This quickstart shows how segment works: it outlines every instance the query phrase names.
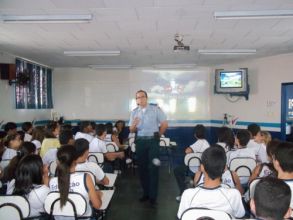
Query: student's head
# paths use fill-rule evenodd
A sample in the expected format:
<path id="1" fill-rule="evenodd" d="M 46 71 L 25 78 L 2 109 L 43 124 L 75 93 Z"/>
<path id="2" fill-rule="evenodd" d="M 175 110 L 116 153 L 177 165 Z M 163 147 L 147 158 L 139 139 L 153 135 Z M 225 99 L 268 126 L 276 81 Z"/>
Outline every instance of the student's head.
<path id="1" fill-rule="evenodd" d="M 106 132 L 106 126 L 103 124 L 98 124 L 96 128 L 96 132 L 98 137 L 102 139 L 104 139 L 107 133 Z"/>
<path id="2" fill-rule="evenodd" d="M 89 142 L 85 139 L 81 138 L 76 140 L 74 145 L 76 150 L 76 157 L 78 161 L 76 162 L 81 162 L 79 163 L 85 162 L 88 156 L 89 152 Z"/>
<path id="3" fill-rule="evenodd" d="M 205 137 L 205 129 L 204 125 L 200 124 L 199 124 L 195 126 L 194 129 L 194 136 L 198 139 L 204 139 Z"/>
<path id="4" fill-rule="evenodd" d="M 147 105 L 148 97 L 147 92 L 143 90 L 140 90 L 136 92 L 136 99 L 137 105 L 144 107 Z"/>
<path id="5" fill-rule="evenodd" d="M 37 185 L 41 185 L 43 180 L 43 165 L 41 157 L 39 155 L 35 155 L 31 154 L 26 156 L 21 159 L 18 165 L 16 170 L 15 181 L 15 188 L 13 194 L 20 195 L 25 195 L 29 193 L 33 189 L 33 185 L 35 184 Z"/>
<path id="6" fill-rule="evenodd" d="M 65 145 L 67 144 L 72 145 L 74 144 L 74 140 L 72 131 L 70 130 L 62 130 L 60 133 L 59 137 L 59 141 L 61 145 Z"/>
<path id="7" fill-rule="evenodd" d="M 273 156 L 274 156 L 277 149 L 277 148 L 281 142 L 279 140 L 275 139 L 276 140 L 272 140 L 268 143 L 266 148 L 267 156 L 270 162 L 271 161 L 272 161 Z"/>
<path id="8" fill-rule="evenodd" d="M 58 122 L 54 121 L 50 121 L 47 125 L 46 130 L 46 137 L 49 138 L 57 138 L 59 136 L 60 130 L 60 126 Z"/>
<path id="9" fill-rule="evenodd" d="M 43 126 L 37 126 L 33 128 L 32 136 L 32 140 L 37 140 L 41 142 L 42 143 L 44 139 L 45 135 L 45 130 Z"/>
<path id="10" fill-rule="evenodd" d="M 4 131 L 8 134 L 7 135 L 13 134 L 17 132 L 17 127 L 16 123 L 12 122 L 7 122 L 4 127 Z"/>
<path id="11" fill-rule="evenodd" d="M 72 125 L 70 124 L 62 124 L 61 129 L 61 131 L 65 130 L 69 130 L 72 131 Z"/>
<path id="12" fill-rule="evenodd" d="M 36 146 L 32 143 L 30 142 L 23 142 L 21 147 L 20 150 L 22 154 L 27 155 L 31 154 L 35 154 L 36 150 Z"/>
<path id="13" fill-rule="evenodd" d="M 245 148 L 247 145 L 250 139 L 250 134 L 248 130 L 247 130 L 241 129 L 243 130 L 238 130 L 238 132 L 236 134 L 236 138 L 235 142 L 238 147 L 241 148 Z"/>
<path id="14" fill-rule="evenodd" d="M 75 159 L 76 161 L 76 151 L 74 146 L 70 145 L 63 145 L 58 149 L 57 154 L 57 158 L 58 160 L 57 165 L 57 169 L 56 170 L 58 174 L 58 185 L 60 193 L 60 202 L 62 208 L 65 204 L 68 197 L 70 180 L 70 172 L 71 168 L 74 168 L 76 164 Z"/>
<path id="15" fill-rule="evenodd" d="M 80 132 L 85 133 L 90 133 L 92 129 L 91 122 L 89 121 L 81 121 L 80 126 Z"/>
<path id="16" fill-rule="evenodd" d="M 6 146 L 12 149 L 17 150 L 19 149 L 22 143 L 20 136 L 18 133 L 15 133 L 7 136 L 5 141 L 4 144 Z"/>
<path id="17" fill-rule="evenodd" d="M 282 171 L 283 172 L 292 173 L 293 175 L 293 143 L 291 142 L 283 142 L 278 145 L 278 146 L 275 153 L 273 162 L 274 164 L 275 169 L 279 172 L 278 173 Z"/>
<path id="18" fill-rule="evenodd" d="M 119 130 L 117 131 L 122 131 L 122 130 L 125 126 L 125 121 L 121 120 L 119 120 L 115 123 L 115 127 Z"/>
<path id="19" fill-rule="evenodd" d="M 22 130 L 26 133 L 31 134 L 33 129 L 33 126 L 31 122 L 24 122 L 22 125 Z"/>
<path id="20" fill-rule="evenodd" d="M 281 180 L 274 178 L 263 178 L 256 184 L 254 196 L 250 203 L 252 210 L 258 218 L 261 218 L 275 220 L 281 220 L 290 217 L 290 211 L 291 191 L 289 187 L 286 183 Z"/>
<path id="21" fill-rule="evenodd" d="M 221 177 L 225 169 L 226 163 L 226 154 L 223 148 L 223 147 L 220 146 L 215 144 L 206 149 L 203 153 L 201 159 L 201 165 L 204 171 L 212 180 L 214 180 Z"/>
<path id="22" fill-rule="evenodd" d="M 267 147 L 268 144 L 272 139 L 270 132 L 266 131 L 262 131 L 260 132 L 262 143 L 264 143 Z"/>
<path id="23" fill-rule="evenodd" d="M 221 127 L 220 129 L 219 127 L 218 134 L 218 141 L 226 144 L 229 148 L 230 149 L 234 147 L 235 140 L 234 135 L 232 129 L 231 129 L 228 127 Z"/>
<path id="24" fill-rule="evenodd" d="M 94 121 L 92 121 L 90 122 L 91 126 L 90 133 L 89 134 L 93 136 L 96 136 L 96 122 Z"/>
<path id="25" fill-rule="evenodd" d="M 248 125 L 247 129 L 250 133 L 253 139 L 255 139 L 257 141 L 261 141 L 261 135 L 260 133 L 261 129 L 259 125 L 255 123 L 252 123 Z"/>
<path id="26" fill-rule="evenodd" d="M 113 124 L 110 122 L 109 122 L 105 124 L 107 134 L 112 134 L 113 132 Z"/>

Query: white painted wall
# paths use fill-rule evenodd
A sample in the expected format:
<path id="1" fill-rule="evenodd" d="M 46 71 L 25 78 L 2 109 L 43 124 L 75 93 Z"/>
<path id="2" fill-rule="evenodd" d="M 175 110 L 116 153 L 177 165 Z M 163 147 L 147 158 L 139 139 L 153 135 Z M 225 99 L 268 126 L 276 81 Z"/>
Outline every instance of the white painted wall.
<path id="1" fill-rule="evenodd" d="M 214 94 L 212 90 L 214 85 L 214 71 L 212 72 L 211 81 L 211 119 L 216 120 L 223 120 L 223 114 L 226 113 L 239 117 L 239 121 L 257 122 L 280 123 L 281 97 L 281 83 L 288 82 L 293 82 L 293 54 L 288 54 L 246 61 L 246 62 L 221 65 L 214 68 L 215 69 L 223 68 L 227 70 L 232 70 L 240 68 L 248 68 L 249 74 L 250 95 L 247 102 L 243 96 L 237 103 L 232 103 L 227 100 L 224 95 Z"/>
<path id="2" fill-rule="evenodd" d="M 0 123 L 3 119 L 4 123 L 10 121 L 16 122 L 20 122 L 36 120 L 47 120 L 50 118 L 51 112 L 50 110 L 39 110 L 15 109 L 15 91 L 14 86 L 9 86 L 8 84 L 8 80 L 0 80 Z M 0 53 L 0 63 L 15 63 L 15 58 L 11 56 L 4 54 Z"/>

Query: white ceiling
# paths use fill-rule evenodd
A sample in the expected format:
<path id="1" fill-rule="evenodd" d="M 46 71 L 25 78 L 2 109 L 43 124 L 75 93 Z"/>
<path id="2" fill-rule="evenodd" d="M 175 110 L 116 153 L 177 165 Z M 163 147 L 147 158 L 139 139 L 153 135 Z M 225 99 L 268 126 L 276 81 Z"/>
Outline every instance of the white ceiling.
<path id="1" fill-rule="evenodd" d="M 91 23 L 81 24 L 10 24 L 0 23 L 0 51 L 30 59 L 54 67 L 85 67 L 90 64 L 148 66 L 156 64 L 196 64 L 200 66 L 206 65 L 208 66 L 251 58 L 261 57 L 293 52 L 293 18 L 253 20 L 214 20 L 213 15 L 214 11 L 233 10 L 258 10 L 293 9 L 293 0 L 287 0 L 40 0 L 0 0 L 0 15 L 66 14 L 91 14 L 95 17 Z M 68 57 L 63 55 L 64 50 L 121 50 L 121 55 L 114 57 Z M 257 55 L 199 55 L 197 49 L 257 49 Z M 182 34 L 184 38 L 183 43 L 190 46 L 190 53 L 176 53 L 172 51 L 175 44 L 174 37 L 176 33 Z"/>

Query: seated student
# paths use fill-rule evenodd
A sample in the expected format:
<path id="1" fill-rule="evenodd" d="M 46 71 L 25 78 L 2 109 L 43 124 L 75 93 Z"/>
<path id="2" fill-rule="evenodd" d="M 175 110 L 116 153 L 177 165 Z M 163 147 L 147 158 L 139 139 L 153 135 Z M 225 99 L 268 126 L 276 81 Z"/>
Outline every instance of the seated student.
<path id="1" fill-rule="evenodd" d="M 32 137 L 32 141 L 31 141 L 36 147 L 37 154 L 40 154 L 40 151 L 42 143 L 45 137 L 45 131 L 43 126 L 37 126 L 33 128 Z"/>
<path id="2" fill-rule="evenodd" d="M 100 184 L 105 185 L 109 184 L 109 180 L 108 178 L 98 164 L 93 162 L 88 162 L 87 160 L 89 153 L 89 142 L 85 139 L 81 138 L 76 140 L 75 141 L 74 145 L 76 149 L 76 160 L 77 164 L 76 167 L 76 171 L 88 171 L 92 173 L 95 177 L 96 178 L 96 182 Z"/>
<path id="3" fill-rule="evenodd" d="M 5 131 L 7 136 L 10 135 L 17 133 L 17 125 L 13 122 L 7 122 L 4 127 L 4 131 Z"/>
<path id="4" fill-rule="evenodd" d="M 293 155 L 293 143 L 291 142 L 282 142 L 277 148 L 275 154 L 273 158 L 273 162 L 274 166 L 277 171 L 278 175 L 278 179 L 280 179 L 284 181 L 284 182 L 288 184 L 291 190 L 291 194 L 293 194 L 293 159 L 292 161 Z M 291 202 L 290 207 L 293 208 L 293 195 L 291 198 Z"/>
<path id="5" fill-rule="evenodd" d="M 202 155 L 202 160 L 201 169 L 205 177 L 204 184 L 195 188 L 185 190 L 182 195 L 182 196 L 178 211 L 177 216 L 180 219 L 183 212 L 189 208 L 195 207 L 223 211 L 229 214 L 235 218 L 240 218 L 244 216 L 245 212 L 242 202 L 241 196 L 240 192 L 236 189 L 231 188 L 221 185 L 221 177 L 225 169 L 226 163 L 226 156 L 225 152 L 223 148 L 217 145 L 207 148 Z"/>
<path id="6" fill-rule="evenodd" d="M 123 144 L 128 137 L 129 129 L 128 132 L 125 125 L 125 121 L 121 120 L 118 120 L 115 124 L 113 129 L 114 135 L 115 133 L 118 137 L 120 144 Z"/>
<path id="7" fill-rule="evenodd" d="M 63 130 L 62 132 L 61 130 L 59 137 L 59 141 L 61 145 L 67 145 L 65 144 L 73 145 L 74 143 L 74 138 L 71 130 Z M 54 148 L 47 151 L 47 152 L 42 159 L 44 164 L 46 165 L 50 165 L 49 164 L 57 159 L 57 152 L 58 148 Z"/>
<path id="8" fill-rule="evenodd" d="M 16 133 L 8 135 L 5 139 L 6 139 L 4 143 L 4 144 L 6 147 L 2 156 L 2 160 L 10 160 L 17 155 L 17 151 L 18 151 L 22 143 L 21 138 L 20 140 L 20 135 Z"/>
<path id="9" fill-rule="evenodd" d="M 251 149 L 254 151 L 256 158 L 257 162 L 262 163 L 269 162 L 267 161 L 266 146 L 262 143 L 262 139 L 260 126 L 254 123 L 248 125 L 247 129 L 251 134 L 251 138 L 248 143 L 247 146 L 247 148 Z"/>
<path id="10" fill-rule="evenodd" d="M 22 125 L 22 130 L 24 133 L 24 141 L 30 141 L 32 140 L 32 136 L 33 126 L 31 122 L 24 122 Z"/>
<path id="11" fill-rule="evenodd" d="M 81 121 L 80 125 L 79 128 L 80 126 L 80 131 L 76 133 L 74 138 L 77 139 L 83 138 L 89 141 L 90 143 L 93 140 L 94 136 L 92 136 L 92 129 L 93 131 L 92 125 L 90 121 Z"/>
<path id="12" fill-rule="evenodd" d="M 185 153 L 186 154 L 193 153 L 197 153 L 200 158 L 202 153 L 202 152 L 208 148 L 210 146 L 208 142 L 206 141 L 205 136 L 205 127 L 201 124 L 199 124 L 194 127 L 194 137 L 197 139 L 195 143 L 186 148 Z M 188 167 L 184 164 L 178 166 L 174 169 L 174 173 L 176 180 L 178 186 L 180 191 L 180 195 L 183 193 L 183 192 L 187 187 L 185 183 L 185 178 L 187 170 L 188 172 Z M 177 196 L 175 200 L 180 201 L 180 196 Z"/>
<path id="13" fill-rule="evenodd" d="M 266 131 L 262 131 L 260 132 L 261 136 L 261 143 L 263 143 L 266 147 L 271 140 L 272 142 L 272 138 L 270 132 Z"/>
<path id="14" fill-rule="evenodd" d="M 114 142 L 118 148 L 124 149 L 123 148 L 123 147 L 120 143 L 118 138 L 116 134 L 115 136 L 113 133 L 113 126 L 111 122 L 109 122 L 105 124 L 106 130 L 107 133 L 104 141 L 107 143 L 112 142 Z"/>
<path id="15" fill-rule="evenodd" d="M 85 199 L 87 203 L 87 209 L 84 215 L 87 216 L 91 215 L 92 211 L 92 207 L 96 209 L 100 208 L 102 204 L 101 197 L 102 194 L 98 191 L 95 191 L 95 187 L 92 179 L 89 174 L 75 172 L 76 162 L 76 148 L 71 145 L 64 145 L 59 148 L 57 154 L 58 163 L 57 168 L 58 177 L 54 177 L 49 181 L 49 185 L 50 191 L 59 191 L 60 195 L 60 201 L 61 209 L 65 205 L 68 198 L 68 192 L 77 192 L 81 194 Z M 62 219 L 62 216 L 54 216 L 55 220 Z"/>
<path id="16" fill-rule="evenodd" d="M 49 183 L 48 175 L 48 171 L 47 167 L 43 167 L 42 159 L 39 155 L 35 155 L 31 154 L 33 155 L 28 155 L 23 158 L 19 163 L 16 172 L 15 179 L 12 181 L 11 186 L 7 192 L 7 194 L 20 195 L 26 197 L 30 205 L 30 217 L 37 216 L 44 212 L 44 202 L 47 196 L 50 191 L 48 187 L 48 181 Z"/>
<path id="17" fill-rule="evenodd" d="M 218 137 L 218 142 L 217 144 L 223 147 L 226 153 L 234 148 L 235 140 L 233 132 L 231 128 L 223 126 L 224 127 L 219 128 L 217 135 Z"/>
<path id="18" fill-rule="evenodd" d="M 291 214 L 290 204 L 291 194 L 290 188 L 281 180 L 274 178 L 263 178 L 256 184 L 254 196 L 250 203 L 251 211 L 253 212 L 257 219 L 266 220 L 280 220 L 289 218 Z"/>
<path id="19" fill-rule="evenodd" d="M 47 126 L 45 132 L 45 138 L 42 143 L 40 154 L 41 157 L 45 157 L 43 156 L 51 149 L 55 149 L 60 147 L 60 143 L 58 139 L 58 138 L 60 131 L 60 125 L 57 123 L 59 122 L 51 121 L 47 124 Z"/>
<path id="20" fill-rule="evenodd" d="M 275 177 L 277 176 L 277 172 L 274 167 L 273 163 L 273 159 L 272 159 L 275 154 L 276 150 L 278 146 L 281 142 L 278 140 L 273 140 L 269 142 L 266 148 L 268 160 L 270 162 L 266 163 L 262 163 L 257 165 L 253 171 L 249 179 L 249 182 L 257 178 L 265 177 L 268 176 Z"/>

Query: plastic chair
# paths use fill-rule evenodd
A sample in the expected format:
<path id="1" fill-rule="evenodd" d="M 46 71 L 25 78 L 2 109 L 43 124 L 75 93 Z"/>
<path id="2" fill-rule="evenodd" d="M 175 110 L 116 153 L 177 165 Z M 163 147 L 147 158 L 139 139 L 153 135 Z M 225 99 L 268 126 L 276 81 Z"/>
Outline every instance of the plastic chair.
<path id="1" fill-rule="evenodd" d="M 98 164 L 101 167 L 103 167 L 104 161 L 104 157 L 103 153 L 97 152 L 90 152 L 87 159 L 88 159 L 89 162 L 93 162 Z"/>
<path id="2" fill-rule="evenodd" d="M 164 157 L 167 157 L 168 167 L 169 173 L 171 172 L 172 164 L 172 160 L 170 151 L 169 147 L 170 149 L 170 138 L 160 138 L 159 147 L 160 145 L 160 156 L 161 160 L 164 160 Z"/>
<path id="3" fill-rule="evenodd" d="M 23 219 L 29 217 L 30 211 L 30 206 L 28 201 L 25 197 L 16 195 L 2 195 L 4 196 L 0 196 L 0 219 Z"/>
<path id="4" fill-rule="evenodd" d="M 188 153 L 190 154 L 186 154 L 184 160 L 185 165 L 188 166 L 189 170 L 193 173 L 196 173 L 198 170 L 200 166 L 201 162 L 200 156 L 202 156 L 198 153 Z"/>
<path id="5" fill-rule="evenodd" d="M 119 151 L 119 149 L 115 142 L 108 142 L 107 144 L 106 142 L 106 147 L 108 152 L 115 152 Z"/>
<path id="6" fill-rule="evenodd" d="M 186 210 L 185 210 L 181 216 L 180 220 L 195 220 L 204 217 L 209 217 L 216 220 L 231 220 L 232 218 L 229 214 L 223 211 L 213 210 L 202 208 L 190 208 Z"/>
<path id="7" fill-rule="evenodd" d="M 52 177 L 56 176 L 57 161 L 52 161 L 49 165 L 49 175 Z"/>
<path id="8" fill-rule="evenodd" d="M 256 166 L 257 164 L 255 159 L 254 158 L 246 157 L 238 157 L 234 158 L 230 161 L 229 168 L 231 171 L 235 171 L 241 180 L 241 178 L 244 182 L 241 181 L 241 184 L 247 184 L 248 180 L 251 175 L 253 170 Z"/>
<path id="9" fill-rule="evenodd" d="M 255 189 L 256 185 L 261 179 L 262 178 L 257 178 L 255 179 L 249 183 L 249 199 L 252 199 L 254 196 Z"/>

